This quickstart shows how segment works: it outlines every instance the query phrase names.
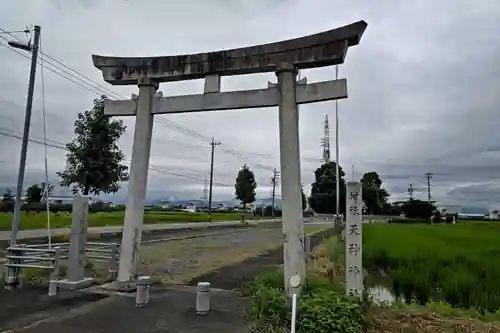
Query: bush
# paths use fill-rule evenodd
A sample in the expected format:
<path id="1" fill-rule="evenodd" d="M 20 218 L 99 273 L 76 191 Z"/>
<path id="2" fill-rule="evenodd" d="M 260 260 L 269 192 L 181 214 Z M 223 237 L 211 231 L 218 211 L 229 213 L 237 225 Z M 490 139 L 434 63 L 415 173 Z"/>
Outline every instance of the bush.
<path id="1" fill-rule="evenodd" d="M 340 286 L 333 282 L 312 275 L 307 277 L 307 285 L 298 301 L 298 308 L 296 326 L 297 332 L 313 332 L 317 333 L 342 332 L 363 332 L 368 325 L 368 318 L 362 302 L 356 299 L 346 296 Z M 276 271 L 270 271 L 257 278 L 248 285 L 246 292 L 252 296 L 252 308 L 250 314 L 256 322 L 258 327 L 270 327 L 277 329 L 289 328 L 291 323 L 291 301 L 284 292 L 283 274 Z"/>
<path id="2" fill-rule="evenodd" d="M 437 210 L 438 211 L 435 211 L 432 217 L 432 223 L 442 223 L 442 217 L 441 213 Z"/>

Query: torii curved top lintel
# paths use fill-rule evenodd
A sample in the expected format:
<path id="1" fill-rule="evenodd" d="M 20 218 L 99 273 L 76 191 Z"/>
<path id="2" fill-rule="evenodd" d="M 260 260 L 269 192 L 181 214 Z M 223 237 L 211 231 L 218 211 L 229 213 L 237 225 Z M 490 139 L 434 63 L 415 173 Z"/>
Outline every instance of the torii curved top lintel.
<path id="1" fill-rule="evenodd" d="M 215 74 L 223 76 L 268 72 L 275 71 L 280 64 L 287 63 L 292 63 L 299 69 L 303 69 L 333 65 L 343 63 L 348 47 L 356 45 L 360 42 L 361 37 L 367 26 L 366 21 L 359 21 L 349 25 L 320 33 L 283 41 L 229 50 L 225 50 L 206 53 L 153 57 L 113 57 L 93 55 L 94 66 L 101 70 L 105 81 L 115 85 L 137 84 L 139 77 L 146 76 L 159 82 L 164 82 L 204 78 L 208 75 Z"/>

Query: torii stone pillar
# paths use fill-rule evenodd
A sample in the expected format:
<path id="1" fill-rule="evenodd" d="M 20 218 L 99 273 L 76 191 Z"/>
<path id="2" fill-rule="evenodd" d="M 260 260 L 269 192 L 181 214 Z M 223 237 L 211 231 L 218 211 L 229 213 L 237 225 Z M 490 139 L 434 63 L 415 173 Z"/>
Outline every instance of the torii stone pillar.
<path id="1" fill-rule="evenodd" d="M 109 116 L 137 116 L 136 121 L 126 213 L 121 252 L 118 285 L 126 286 L 135 281 L 137 273 L 137 260 L 143 220 L 143 202 L 145 197 L 148 165 L 151 141 L 152 120 L 153 114 L 177 113 L 274 107 L 279 106 L 280 157 L 282 182 L 285 283 L 289 296 L 293 292 L 300 293 L 301 286 L 295 289 L 291 287 L 289 277 L 297 275 L 305 282 L 305 263 L 303 241 L 303 223 L 301 197 L 300 162 L 297 104 L 302 104 L 347 98 L 347 85 L 345 79 L 327 81 L 308 84 L 305 80 L 299 84 L 295 82 L 297 70 L 343 64 L 348 48 L 358 44 L 367 26 L 366 22 L 360 21 L 350 25 L 316 34 L 284 41 L 235 49 L 205 53 L 158 57 L 142 57 L 134 58 L 93 56 L 94 65 L 101 70 L 105 81 L 115 85 L 139 85 L 139 100 L 107 101 L 104 113 Z M 269 84 L 268 88 L 225 92 L 220 91 L 221 76 L 271 72 L 276 72 L 278 84 Z M 166 97 L 155 96 L 156 83 L 195 79 L 205 78 L 205 90 L 203 94 Z"/>
<path id="2" fill-rule="evenodd" d="M 300 154 L 299 132 L 298 119 L 299 117 L 296 99 L 296 80 L 297 70 L 293 64 L 286 63 L 280 65 L 277 69 L 279 96 L 279 129 L 281 173 L 282 213 L 284 242 L 283 246 L 284 262 L 284 270 L 285 286 L 289 286 L 288 279 L 292 276 L 298 275 L 305 280 L 305 266 L 303 240 L 303 221 L 301 179 Z M 288 290 L 289 294 L 299 291 L 291 287 Z"/>
<path id="3" fill-rule="evenodd" d="M 135 282 L 137 276 L 138 254 L 138 250 L 140 246 L 142 230 L 144 210 L 144 202 L 146 193 L 153 124 L 153 118 L 152 109 L 153 99 L 158 88 L 158 83 L 146 77 L 138 79 L 139 94 L 137 102 L 137 110 L 133 142 L 132 154 L 129 173 L 129 181 L 123 232 L 120 253 L 120 258 L 118 274 L 118 281 L 124 284 L 121 288 L 129 289 L 135 287 L 126 285 L 129 282 Z"/>

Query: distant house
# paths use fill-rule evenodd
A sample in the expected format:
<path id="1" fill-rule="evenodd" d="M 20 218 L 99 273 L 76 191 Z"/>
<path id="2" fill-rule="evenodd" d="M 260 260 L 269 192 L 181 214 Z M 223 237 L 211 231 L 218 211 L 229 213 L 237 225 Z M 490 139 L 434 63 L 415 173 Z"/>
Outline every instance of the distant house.
<path id="1" fill-rule="evenodd" d="M 166 200 L 162 200 L 160 203 L 160 207 L 163 209 L 169 209 L 173 207 L 171 203 L 169 202 L 171 201 Z"/>
<path id="2" fill-rule="evenodd" d="M 439 205 L 438 204 L 437 209 L 443 216 L 446 215 L 455 215 L 462 214 L 463 212 L 463 207 L 459 205 Z"/>
<path id="3" fill-rule="evenodd" d="M 499 220 L 500 218 L 500 210 L 499 208 L 489 209 L 489 219 L 494 220 Z"/>

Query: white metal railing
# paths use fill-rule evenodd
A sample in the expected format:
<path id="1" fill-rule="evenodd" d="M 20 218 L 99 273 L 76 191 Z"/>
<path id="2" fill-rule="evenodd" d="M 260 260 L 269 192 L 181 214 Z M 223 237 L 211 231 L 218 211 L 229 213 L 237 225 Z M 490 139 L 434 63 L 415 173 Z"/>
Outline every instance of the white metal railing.
<path id="1" fill-rule="evenodd" d="M 25 245 L 23 244 L 7 248 L 6 262 L 5 266 L 9 268 L 6 278 L 6 287 L 11 288 L 19 285 L 19 277 L 22 269 L 31 268 L 51 271 L 49 283 L 49 295 L 55 295 L 57 291 L 58 282 L 60 278 L 61 261 L 69 259 L 69 253 L 70 243 L 54 243 L 50 244 L 41 244 Z M 103 260 L 108 261 L 108 280 L 115 280 L 117 271 L 119 259 L 119 245 L 116 243 L 107 243 L 87 242 L 85 249 L 85 259 Z"/>
<path id="2" fill-rule="evenodd" d="M 19 277 L 21 269 L 29 268 L 45 270 L 51 271 L 49 282 L 49 296 L 55 295 L 57 291 L 57 282 L 60 278 L 61 256 L 62 251 L 60 247 L 55 247 L 50 249 L 38 248 L 30 248 L 25 245 L 20 245 L 7 248 L 7 263 L 4 265 L 9 268 L 6 280 L 7 287 L 10 288 L 15 287 L 19 282 Z"/>

